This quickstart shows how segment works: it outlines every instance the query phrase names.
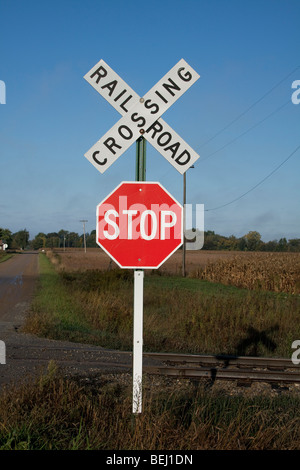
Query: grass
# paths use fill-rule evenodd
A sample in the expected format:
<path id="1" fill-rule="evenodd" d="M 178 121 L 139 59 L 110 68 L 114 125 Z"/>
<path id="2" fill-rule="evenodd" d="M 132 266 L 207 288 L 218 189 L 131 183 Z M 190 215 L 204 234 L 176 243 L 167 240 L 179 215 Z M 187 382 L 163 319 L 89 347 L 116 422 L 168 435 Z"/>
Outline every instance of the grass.
<path id="1" fill-rule="evenodd" d="M 248 290 L 195 279 L 165 278 L 158 279 L 154 277 L 147 279 L 146 284 L 148 288 L 145 293 L 145 344 L 151 348 L 155 339 L 160 335 L 160 340 L 156 347 L 168 351 L 174 351 L 196 353 L 216 353 L 262 356 L 285 356 L 290 357 L 291 339 L 300 335 L 300 297 L 286 294 L 277 294 L 272 292 Z"/>
<path id="2" fill-rule="evenodd" d="M 6 261 L 12 257 L 13 255 L 12 253 L 8 253 L 4 251 L 0 251 L 0 263 Z"/>
<path id="3" fill-rule="evenodd" d="M 81 341 L 86 334 L 85 342 L 88 342 L 90 329 L 89 326 L 82 316 L 80 308 L 74 300 L 71 293 L 67 292 L 53 266 L 45 256 L 40 253 L 39 258 L 40 274 L 39 285 L 31 307 L 30 320 L 25 324 L 24 331 L 28 333 L 36 334 L 43 337 L 47 337 L 53 339 L 67 339 L 71 341 Z"/>
<path id="4" fill-rule="evenodd" d="M 83 386 L 80 379 L 63 379 L 57 370 L 54 363 L 50 363 L 48 373 L 23 386 L 4 391 L 0 396 L 0 450 L 181 450 L 284 450 L 300 449 L 299 421 L 300 417 L 300 397 L 295 395 L 263 396 L 249 397 L 241 396 L 231 396 L 225 393 L 207 391 L 201 385 L 196 389 L 190 385 L 169 387 L 162 383 L 153 387 L 151 383 L 146 381 L 144 387 L 143 413 L 133 422 L 131 411 L 131 394 L 128 385 L 123 385 L 113 379 L 104 376 L 96 383 L 92 382 Z"/>
<path id="5" fill-rule="evenodd" d="M 22 386 L 11 387 L 0 394 L 0 450 L 207 450 L 300 450 L 300 395 L 295 391 L 286 391 L 276 394 L 249 394 L 210 386 L 206 383 L 194 384 L 186 380 L 176 381 L 146 376 L 143 380 L 143 413 L 132 421 L 132 378 L 100 374 L 90 377 L 64 378 L 57 369 L 55 363 L 50 362 L 48 373 Z M 292 341 L 300 337 L 300 295 L 244 289 L 198 279 L 148 273 L 145 277 L 144 302 L 144 349 L 152 351 L 173 351 L 197 353 L 223 353 L 290 357 Z M 110 271 L 91 270 L 69 272 L 56 270 L 60 257 L 55 257 L 55 266 L 45 255 L 40 254 L 40 285 L 25 324 L 24 331 L 56 339 L 64 339 L 130 350 L 132 346 L 133 276 L 131 271 L 114 269 Z"/>
<path id="6" fill-rule="evenodd" d="M 144 304 L 144 350 L 195 353 L 252 355 L 257 356 L 277 356 L 290 357 L 292 352 L 291 347 L 293 340 L 300 338 L 300 295 L 243 289 L 203 280 L 163 275 L 145 275 Z M 104 347 L 132 350 L 133 291 L 133 275 L 131 271 L 114 269 L 110 271 L 89 270 L 82 272 L 58 272 L 45 255 L 41 255 L 41 276 L 40 287 L 25 325 L 24 331 L 56 339 L 65 339 L 100 345 Z"/>

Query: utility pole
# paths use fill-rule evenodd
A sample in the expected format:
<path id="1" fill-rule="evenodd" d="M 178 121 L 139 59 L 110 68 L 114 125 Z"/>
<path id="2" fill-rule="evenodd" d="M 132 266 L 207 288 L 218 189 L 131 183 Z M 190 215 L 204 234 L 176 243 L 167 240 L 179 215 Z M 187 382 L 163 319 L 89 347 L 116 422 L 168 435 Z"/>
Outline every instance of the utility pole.
<path id="1" fill-rule="evenodd" d="M 186 247 L 185 240 L 186 220 L 186 171 L 183 175 L 183 237 L 182 256 L 182 276 L 185 277 L 186 275 L 186 266 L 185 268 L 186 262 Z"/>
<path id="2" fill-rule="evenodd" d="M 88 222 L 88 220 L 81 220 L 79 221 L 83 223 L 84 237 L 84 244 L 85 254 L 86 252 L 86 242 L 85 227 L 85 222 Z"/>
<path id="3" fill-rule="evenodd" d="M 182 258 L 182 276 L 185 277 L 186 275 L 186 240 L 185 236 L 186 228 L 186 171 L 183 175 L 183 237 Z M 190 168 L 194 168 L 193 164 Z"/>

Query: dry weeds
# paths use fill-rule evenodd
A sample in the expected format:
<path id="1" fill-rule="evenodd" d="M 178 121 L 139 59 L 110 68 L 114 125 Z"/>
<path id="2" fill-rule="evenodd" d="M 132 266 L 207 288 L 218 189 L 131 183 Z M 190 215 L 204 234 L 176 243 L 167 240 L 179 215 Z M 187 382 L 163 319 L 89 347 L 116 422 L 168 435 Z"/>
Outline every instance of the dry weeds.
<path id="1" fill-rule="evenodd" d="M 150 387 L 144 387 L 143 413 L 133 422 L 131 408 L 132 403 L 131 388 L 116 379 L 104 376 L 87 383 L 80 380 L 63 379 L 57 370 L 55 363 L 49 363 L 48 374 L 40 376 L 36 381 L 21 387 L 8 390 L 0 396 L 0 450 L 7 450 L 182 450 L 276 450 L 300 450 L 299 427 L 299 396 L 289 395 L 244 397 L 240 396 L 231 396 L 226 393 L 213 393 L 201 386 L 197 388 L 191 384 L 184 387 L 173 385 L 170 389 L 162 382 Z"/>
<path id="2" fill-rule="evenodd" d="M 300 294 L 300 253 L 253 252 L 211 251 L 186 251 L 186 275 L 192 277 L 248 289 L 257 289 L 294 294 Z M 86 253 L 82 250 L 69 249 L 65 251 L 60 250 L 48 251 L 47 255 L 60 271 L 70 272 L 92 270 L 106 270 L 117 266 L 103 250 L 97 248 L 87 249 Z M 163 273 L 182 275 L 182 251 L 178 250 L 156 271 Z"/>
<path id="3" fill-rule="evenodd" d="M 300 294 L 300 253 L 266 253 L 254 252 L 252 253 L 246 253 L 235 255 L 232 259 L 221 260 L 211 263 L 204 267 L 198 267 L 191 276 L 194 277 L 224 284 L 253 290 L 259 289 L 276 292 L 283 292 L 291 294 Z"/>
<path id="4" fill-rule="evenodd" d="M 61 249 L 48 250 L 47 254 L 51 261 L 59 267 L 59 270 L 64 270 L 68 272 L 83 271 L 93 269 L 105 270 L 111 267 L 116 267 L 116 265 L 104 251 L 100 248 L 88 248 L 86 254 L 83 249 L 78 249 L 66 248 L 65 252 Z M 222 260 L 232 259 L 237 252 L 219 251 L 198 251 L 186 251 L 186 268 L 187 274 L 191 273 L 198 268 L 203 268 L 209 264 Z M 177 274 L 181 274 L 182 270 L 182 264 L 183 260 L 182 250 L 178 250 L 157 270 L 164 273 Z"/>

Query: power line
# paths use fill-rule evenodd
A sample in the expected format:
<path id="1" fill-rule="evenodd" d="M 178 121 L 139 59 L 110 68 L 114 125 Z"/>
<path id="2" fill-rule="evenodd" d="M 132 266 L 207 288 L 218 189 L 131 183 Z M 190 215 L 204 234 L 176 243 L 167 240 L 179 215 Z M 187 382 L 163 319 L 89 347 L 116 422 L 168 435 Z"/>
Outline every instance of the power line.
<path id="1" fill-rule="evenodd" d="M 294 69 L 286 76 L 276 84 L 261 97 L 257 100 L 244 111 L 240 114 L 234 119 L 225 126 L 209 139 L 207 141 L 200 145 L 199 149 L 200 148 L 204 146 L 208 143 L 214 139 L 225 130 L 229 128 L 231 125 L 237 121 L 247 113 L 255 106 L 260 102 L 275 89 L 289 77 L 297 70 L 298 70 L 300 66 L 298 66 Z"/>
<path id="2" fill-rule="evenodd" d="M 227 143 L 225 144 L 220 148 L 203 158 L 199 160 L 199 163 L 205 161 L 212 156 L 219 152 L 239 139 L 259 125 L 261 124 L 268 119 L 278 112 L 290 103 L 290 98 L 288 101 L 279 107 L 267 116 L 260 121 L 255 124 L 239 135 Z"/>
<path id="3" fill-rule="evenodd" d="M 205 209 L 205 211 L 211 211 L 219 209 L 229 205 L 237 201 L 245 196 L 255 189 L 265 181 L 272 175 L 282 166 L 300 149 L 300 144 L 290 155 L 273 170 L 265 177 L 254 186 L 244 193 L 238 197 L 231 201 L 225 204 L 216 207 L 211 209 Z"/>

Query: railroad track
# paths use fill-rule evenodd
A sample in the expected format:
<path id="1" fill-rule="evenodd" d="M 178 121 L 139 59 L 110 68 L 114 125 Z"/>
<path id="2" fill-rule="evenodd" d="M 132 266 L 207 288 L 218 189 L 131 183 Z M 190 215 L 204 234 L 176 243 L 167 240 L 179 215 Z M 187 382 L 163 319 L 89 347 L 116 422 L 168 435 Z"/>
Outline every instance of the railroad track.
<path id="1" fill-rule="evenodd" d="M 243 383 L 249 383 L 257 381 L 272 383 L 300 383 L 300 365 L 294 365 L 291 359 L 283 358 L 270 358 L 223 355 L 200 355 L 144 352 L 143 372 L 154 375 L 159 375 L 177 378 L 184 378 L 197 380 L 202 378 L 212 380 L 233 380 Z M 10 353 L 7 358 L 7 364 L 15 368 L 19 363 L 25 365 L 32 365 L 36 363 L 47 364 L 51 358 L 61 366 L 82 369 L 87 369 L 91 368 L 96 371 L 101 369 L 107 371 L 125 371 L 130 372 L 132 368 L 132 352 L 105 350 L 101 348 L 83 345 L 58 346 L 54 343 L 47 343 L 47 347 L 40 347 L 28 345 L 24 347 L 15 346 L 8 349 Z M 0 372 L 5 373 L 5 367 Z"/>
<path id="2" fill-rule="evenodd" d="M 220 379 L 227 380 L 235 380 L 243 382 L 250 382 L 259 381 L 271 383 L 300 383 L 300 365 L 294 365 L 291 359 L 279 358 L 272 358 L 252 357 L 221 355 L 203 355 L 144 353 L 144 356 L 161 361 L 164 365 L 145 367 L 144 371 L 150 374 L 155 374 L 173 377 L 195 379 L 206 378 L 212 380 Z"/>

